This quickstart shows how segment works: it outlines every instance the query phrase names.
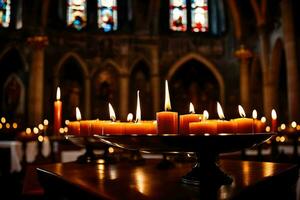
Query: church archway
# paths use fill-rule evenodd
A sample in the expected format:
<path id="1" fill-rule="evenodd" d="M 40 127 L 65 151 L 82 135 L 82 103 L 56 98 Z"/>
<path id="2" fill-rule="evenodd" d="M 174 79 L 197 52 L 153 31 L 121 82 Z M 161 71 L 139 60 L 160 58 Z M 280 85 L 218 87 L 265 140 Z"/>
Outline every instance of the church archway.
<path id="1" fill-rule="evenodd" d="M 170 81 L 169 87 L 170 89 L 172 101 L 172 108 L 177 111 L 181 114 L 188 113 L 189 102 L 192 102 L 194 105 L 197 113 L 202 113 L 204 109 L 209 111 L 211 117 L 216 117 L 216 102 L 220 101 L 221 97 L 220 92 L 221 88 L 218 81 L 211 70 L 204 64 L 195 59 L 191 59 L 183 63 L 177 69 L 173 76 L 169 79 Z"/>
<path id="2" fill-rule="evenodd" d="M 102 68 L 98 69 L 93 75 L 92 80 L 92 85 L 91 89 L 92 89 L 91 95 L 92 103 L 92 108 L 91 110 L 92 114 L 92 118 L 107 119 L 109 119 L 108 103 L 111 103 L 115 111 L 116 115 L 118 115 L 120 110 L 119 105 L 119 76 L 118 67 L 109 62 L 105 64 Z M 119 116 L 116 117 L 119 118 Z"/>
<path id="3" fill-rule="evenodd" d="M 1 105 L 1 109 L 4 115 L 10 120 L 16 120 L 25 123 L 23 120 L 25 113 L 25 97 L 26 93 L 25 88 L 26 88 L 24 82 L 26 81 L 25 72 L 25 66 L 22 58 L 18 50 L 13 48 L 6 51 L 2 56 L 0 62 L 1 73 L 0 74 L 0 93 L 1 97 L 0 99 Z"/>
<path id="4" fill-rule="evenodd" d="M 69 56 L 60 63 L 57 73 L 57 84 L 61 87 L 62 94 L 63 110 L 63 119 L 75 120 L 76 116 L 75 109 L 77 105 L 80 109 L 83 116 L 85 112 L 85 83 L 84 69 L 75 57 Z"/>
<path id="5" fill-rule="evenodd" d="M 141 91 L 140 92 L 140 99 L 142 114 L 142 118 L 145 119 L 153 119 L 153 107 L 151 95 L 152 93 L 151 89 L 150 70 L 149 66 L 144 60 L 140 60 L 140 61 L 136 63 L 132 69 L 130 76 L 130 90 L 129 107 L 129 111 L 135 114 L 136 110 L 137 90 Z"/>

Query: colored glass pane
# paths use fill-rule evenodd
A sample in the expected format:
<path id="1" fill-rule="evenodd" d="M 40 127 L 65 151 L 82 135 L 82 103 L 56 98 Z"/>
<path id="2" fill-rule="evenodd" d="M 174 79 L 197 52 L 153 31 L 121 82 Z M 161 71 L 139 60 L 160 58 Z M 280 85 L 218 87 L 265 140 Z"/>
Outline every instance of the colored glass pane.
<path id="1" fill-rule="evenodd" d="M 114 31 L 112 30 L 117 30 L 118 26 L 117 9 L 117 5 L 116 0 L 98 0 L 98 28 L 102 29 L 105 32 Z"/>

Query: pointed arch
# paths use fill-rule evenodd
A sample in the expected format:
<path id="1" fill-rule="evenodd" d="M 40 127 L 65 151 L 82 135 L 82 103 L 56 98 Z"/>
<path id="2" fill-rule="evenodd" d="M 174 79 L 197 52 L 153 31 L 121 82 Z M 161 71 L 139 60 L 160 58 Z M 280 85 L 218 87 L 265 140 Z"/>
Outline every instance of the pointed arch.
<path id="1" fill-rule="evenodd" d="M 77 53 L 73 52 L 69 52 L 65 54 L 64 54 L 57 64 L 54 69 L 54 76 L 57 77 L 59 76 L 59 73 L 62 67 L 67 60 L 71 58 L 75 59 L 78 63 L 81 68 L 83 73 L 84 73 L 84 77 L 89 77 L 89 72 L 87 64 L 84 61 Z"/>
<path id="2" fill-rule="evenodd" d="M 26 61 L 25 57 L 19 48 L 15 46 L 11 45 L 9 46 L 6 47 L 6 49 L 5 47 L 3 51 L 1 51 L 0 56 L 0 60 L 2 60 L 6 55 L 12 51 L 16 51 L 19 56 L 20 56 L 20 60 L 21 60 L 24 71 L 28 71 L 29 67 L 28 68 L 28 63 Z"/>
<path id="3" fill-rule="evenodd" d="M 102 64 L 98 66 L 93 68 L 91 71 L 91 77 L 95 77 L 93 76 L 100 70 L 105 69 L 106 66 L 111 66 L 115 69 L 118 74 L 122 74 L 124 73 L 124 69 L 123 71 L 122 69 L 115 61 L 111 59 L 106 59 L 108 60 L 105 60 Z"/>
<path id="4" fill-rule="evenodd" d="M 216 65 L 206 58 L 200 54 L 198 53 L 190 53 L 181 58 L 171 66 L 167 74 L 166 79 L 169 80 L 170 80 L 177 70 L 185 63 L 191 60 L 195 60 L 201 63 L 210 70 L 216 79 L 219 85 L 220 89 L 220 100 L 223 105 L 225 102 L 225 86 L 223 78 L 216 66 Z"/>
<path id="5" fill-rule="evenodd" d="M 139 62 L 143 62 L 148 66 L 150 74 L 152 74 L 151 67 L 151 62 L 143 56 L 139 55 L 130 65 L 129 72 L 130 75 L 134 69 Z"/>

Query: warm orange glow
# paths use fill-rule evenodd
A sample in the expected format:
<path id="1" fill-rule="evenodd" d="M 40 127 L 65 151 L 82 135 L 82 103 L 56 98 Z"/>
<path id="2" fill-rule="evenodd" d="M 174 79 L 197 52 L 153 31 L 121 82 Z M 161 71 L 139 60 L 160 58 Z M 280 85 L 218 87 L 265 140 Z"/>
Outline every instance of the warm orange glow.
<path id="1" fill-rule="evenodd" d="M 81 117 L 81 113 L 78 107 L 76 107 L 76 118 L 79 122 L 82 118 Z"/>
<path id="2" fill-rule="evenodd" d="M 7 124 L 5 125 L 8 130 L 10 127 L 11 127 L 9 123 L 5 123 Z"/>
<path id="3" fill-rule="evenodd" d="M 252 117 L 253 119 L 257 119 L 257 114 L 258 116 L 257 111 L 255 108 L 252 113 Z"/>
<path id="4" fill-rule="evenodd" d="M 113 108 L 111 104 L 109 102 L 109 112 L 110 118 L 113 122 L 114 121 L 116 120 L 116 116 Z"/>
<path id="5" fill-rule="evenodd" d="M 61 96 L 61 94 L 60 87 L 57 87 L 56 98 L 56 100 L 60 100 Z"/>
<path id="6" fill-rule="evenodd" d="M 261 122 L 266 123 L 266 117 L 262 117 L 261 120 Z"/>
<path id="7" fill-rule="evenodd" d="M 39 137 L 38 135 L 38 140 L 39 142 L 43 142 L 44 138 L 44 137 L 40 135 Z"/>
<path id="8" fill-rule="evenodd" d="M 33 133 L 36 134 L 38 134 L 39 131 L 37 127 L 34 127 L 33 129 Z"/>
<path id="9" fill-rule="evenodd" d="M 266 132 L 270 132 L 271 130 L 270 126 L 267 126 L 266 128 Z"/>
<path id="10" fill-rule="evenodd" d="M 193 113 L 195 113 L 194 104 L 193 106 L 192 102 L 190 102 L 189 107 L 189 113 L 195 114 Z"/>
<path id="11" fill-rule="evenodd" d="M 296 128 L 297 126 L 297 124 L 294 120 L 291 124 L 292 129 L 293 128 Z"/>
<path id="12" fill-rule="evenodd" d="M 15 121 L 12 125 L 15 130 L 18 126 L 18 125 Z"/>
<path id="13" fill-rule="evenodd" d="M 246 117 L 245 111 L 244 110 L 242 106 L 240 105 L 238 105 L 238 110 L 241 117 Z"/>
<path id="14" fill-rule="evenodd" d="M 217 112 L 220 119 L 225 119 L 225 118 L 222 107 L 221 106 L 219 102 L 217 102 Z"/>
<path id="15" fill-rule="evenodd" d="M 5 117 L 2 117 L 1 119 L 1 123 L 5 124 L 6 122 L 6 121 Z"/>
<path id="16" fill-rule="evenodd" d="M 209 114 L 207 110 L 204 110 L 203 115 L 203 120 L 207 120 L 209 118 Z"/>
<path id="17" fill-rule="evenodd" d="M 127 120 L 128 122 L 132 122 L 133 118 L 133 114 L 131 113 L 130 112 L 127 116 Z"/>
<path id="18" fill-rule="evenodd" d="M 275 109 L 272 109 L 271 114 L 272 119 L 275 120 L 277 119 L 277 115 Z"/>
<path id="19" fill-rule="evenodd" d="M 283 124 L 281 124 L 280 128 L 282 129 L 280 130 L 285 130 L 286 128 L 286 126 L 283 122 Z"/>
<path id="20" fill-rule="evenodd" d="M 137 92 L 137 101 L 136 116 L 136 122 L 139 122 L 141 119 L 141 111 L 140 102 L 139 93 L 139 89 Z"/>
<path id="21" fill-rule="evenodd" d="M 165 84 L 165 108 L 164 106 L 165 111 L 170 110 L 171 110 L 171 105 L 169 91 L 168 85 L 168 81 L 166 79 Z"/>
<path id="22" fill-rule="evenodd" d="M 31 129 L 30 128 L 26 128 L 25 132 L 28 136 L 31 132 Z"/>
<path id="23" fill-rule="evenodd" d="M 71 122 L 69 120 L 65 120 L 65 125 L 67 125 Z"/>
<path id="24" fill-rule="evenodd" d="M 46 127 L 49 123 L 50 122 L 46 119 L 44 119 L 43 123 Z"/>
<path id="25" fill-rule="evenodd" d="M 44 128 L 43 124 L 39 124 L 38 127 L 40 130 L 43 130 Z"/>
<path id="26" fill-rule="evenodd" d="M 114 148 L 113 147 L 109 147 L 108 149 L 109 153 L 113 153 L 114 152 Z"/>

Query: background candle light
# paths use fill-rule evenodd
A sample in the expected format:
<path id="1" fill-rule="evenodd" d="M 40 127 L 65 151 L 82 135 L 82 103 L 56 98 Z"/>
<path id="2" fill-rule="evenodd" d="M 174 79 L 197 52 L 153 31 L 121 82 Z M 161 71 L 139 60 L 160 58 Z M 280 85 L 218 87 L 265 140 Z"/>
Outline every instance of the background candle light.
<path id="1" fill-rule="evenodd" d="M 62 112 L 62 102 L 60 101 L 61 95 L 60 89 L 61 88 L 57 87 L 56 97 L 56 101 L 54 103 L 54 115 L 53 132 L 55 134 L 59 134 L 59 129 L 61 128 Z"/>
<path id="2" fill-rule="evenodd" d="M 277 132 L 277 114 L 274 108 L 273 110 L 272 108 L 271 115 L 272 120 L 271 125 L 271 131 L 273 132 Z"/>
<path id="3" fill-rule="evenodd" d="M 180 134 L 189 134 L 189 123 L 194 122 L 199 122 L 201 120 L 202 116 L 203 115 L 195 114 L 195 110 L 193 105 L 190 101 L 189 109 L 189 113 L 191 114 L 180 115 L 180 123 L 179 130 Z"/>
<path id="4" fill-rule="evenodd" d="M 178 113 L 169 111 L 170 109 L 171 111 L 171 104 L 170 99 L 168 85 L 168 83 L 169 82 L 165 81 L 165 111 L 159 112 L 156 114 L 157 122 L 157 133 L 160 134 L 178 134 Z"/>

